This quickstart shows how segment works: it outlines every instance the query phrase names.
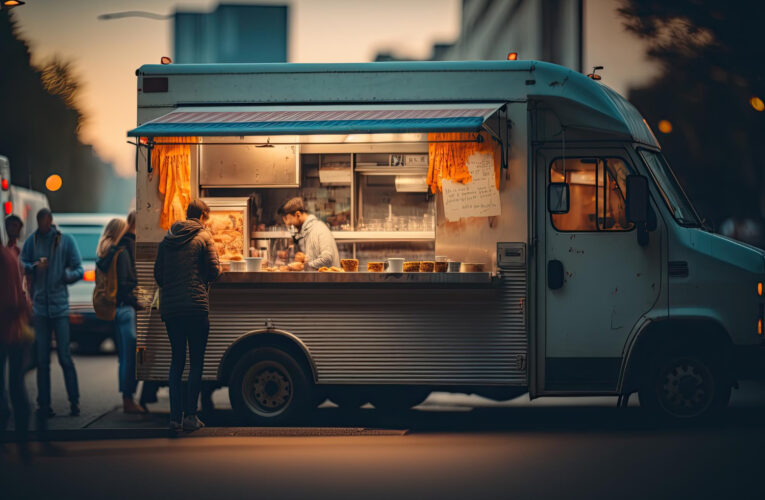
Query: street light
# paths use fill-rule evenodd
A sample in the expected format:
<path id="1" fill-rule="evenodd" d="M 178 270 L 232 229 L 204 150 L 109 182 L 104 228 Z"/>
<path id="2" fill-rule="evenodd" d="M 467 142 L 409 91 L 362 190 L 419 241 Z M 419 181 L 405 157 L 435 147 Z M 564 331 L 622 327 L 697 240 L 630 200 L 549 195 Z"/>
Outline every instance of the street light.
<path id="1" fill-rule="evenodd" d="M 0 4 L 0 8 L 8 10 L 25 4 L 25 2 L 21 0 L 2 0 L 2 4 Z"/>
<path id="2" fill-rule="evenodd" d="M 97 20 L 109 20 L 134 17 L 144 18 L 154 20 L 167 20 L 173 18 L 172 14 L 165 15 L 144 11 L 126 11 L 122 12 L 118 12 L 103 14 L 98 16 Z"/>

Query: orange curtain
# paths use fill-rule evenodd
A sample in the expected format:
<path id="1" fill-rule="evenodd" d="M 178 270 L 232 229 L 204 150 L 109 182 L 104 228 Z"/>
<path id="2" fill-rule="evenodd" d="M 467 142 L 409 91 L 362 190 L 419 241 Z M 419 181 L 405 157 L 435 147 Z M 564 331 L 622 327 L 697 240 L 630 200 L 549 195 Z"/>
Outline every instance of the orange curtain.
<path id="1" fill-rule="evenodd" d="M 494 157 L 495 179 L 498 190 L 500 185 L 501 159 L 501 149 L 499 144 L 485 132 L 478 133 L 428 133 L 429 149 L 429 167 L 427 177 L 427 183 L 430 187 L 432 193 L 440 192 L 442 188 L 441 181 L 447 179 L 465 184 L 473 181 L 467 166 L 468 158 L 475 153 L 492 153 Z M 483 142 L 475 142 L 479 133 L 482 137 Z M 472 141 L 470 142 L 448 142 L 450 141 Z"/>
<path id="2" fill-rule="evenodd" d="M 163 229 L 168 230 L 174 222 L 185 219 L 185 213 L 190 201 L 190 169 L 191 165 L 190 152 L 190 145 L 186 144 L 181 145 L 175 144 L 162 145 L 162 143 L 198 143 L 198 137 L 157 137 L 152 152 L 152 167 L 157 171 L 159 176 L 158 189 L 163 201 L 160 224 Z"/>

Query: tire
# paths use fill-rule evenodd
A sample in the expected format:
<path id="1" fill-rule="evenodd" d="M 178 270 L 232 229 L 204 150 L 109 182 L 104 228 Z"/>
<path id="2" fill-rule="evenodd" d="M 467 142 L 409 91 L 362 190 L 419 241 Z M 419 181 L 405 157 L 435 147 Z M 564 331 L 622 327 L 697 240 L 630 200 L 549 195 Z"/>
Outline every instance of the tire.
<path id="1" fill-rule="evenodd" d="M 406 411 L 422 403 L 430 395 L 429 391 L 404 388 L 385 388 L 376 390 L 370 395 L 371 402 L 378 411 L 389 413 L 398 413 Z"/>
<path id="2" fill-rule="evenodd" d="M 298 421 L 307 415 L 313 401 L 312 386 L 308 378 L 294 358 L 282 351 L 272 348 L 259 348 L 245 354 L 234 366 L 229 385 L 229 396 L 232 407 L 237 417 L 251 425 L 281 425 L 285 423 Z"/>
<path id="3" fill-rule="evenodd" d="M 717 417 L 728 404 L 731 392 L 731 381 L 722 366 L 712 356 L 700 353 L 665 353 L 654 358 L 648 369 L 638 392 L 641 406 L 647 409 L 657 416 L 666 420 L 678 422 L 682 421 L 691 422 Z"/>

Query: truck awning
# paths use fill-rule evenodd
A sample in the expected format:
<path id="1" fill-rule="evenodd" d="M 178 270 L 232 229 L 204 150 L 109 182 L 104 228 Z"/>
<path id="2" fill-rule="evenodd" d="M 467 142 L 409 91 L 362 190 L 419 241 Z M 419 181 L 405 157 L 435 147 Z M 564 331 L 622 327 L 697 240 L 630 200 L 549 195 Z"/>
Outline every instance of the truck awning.
<path id="1" fill-rule="evenodd" d="M 446 104 L 414 104 L 271 106 L 203 107 L 181 107 L 129 131 L 127 136 L 136 137 L 187 136 L 298 135 L 323 134 L 402 133 L 447 132 L 479 132 L 483 124 L 505 103 L 450 103 Z"/>

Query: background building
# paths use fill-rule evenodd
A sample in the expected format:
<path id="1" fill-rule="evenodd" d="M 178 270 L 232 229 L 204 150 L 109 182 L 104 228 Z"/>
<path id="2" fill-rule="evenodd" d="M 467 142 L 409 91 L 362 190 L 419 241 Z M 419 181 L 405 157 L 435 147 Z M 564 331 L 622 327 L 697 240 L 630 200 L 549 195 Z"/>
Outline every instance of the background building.
<path id="1" fill-rule="evenodd" d="M 579 71 L 583 70 L 583 0 L 463 0 L 461 32 L 460 38 L 446 50 L 434 48 L 434 56 L 443 60 L 505 59 L 509 51 L 518 52 L 523 59 L 543 60 L 563 65 Z"/>
<path id="2" fill-rule="evenodd" d="M 288 5 L 278 5 L 220 4 L 211 12 L 202 12 L 181 10 L 175 11 L 173 27 L 174 63 L 232 63 L 287 62 L 288 20 Z"/>

